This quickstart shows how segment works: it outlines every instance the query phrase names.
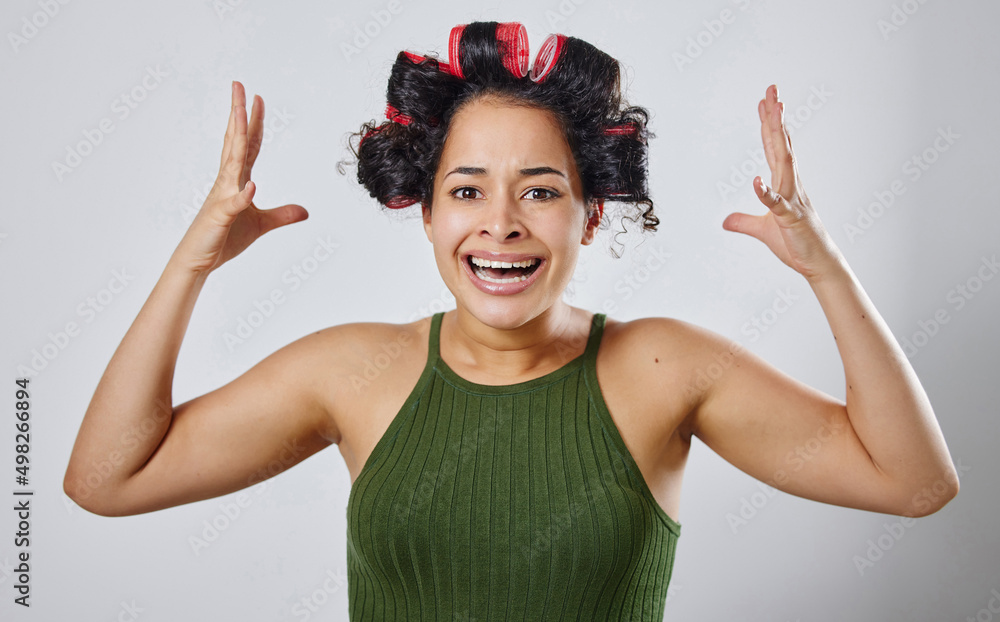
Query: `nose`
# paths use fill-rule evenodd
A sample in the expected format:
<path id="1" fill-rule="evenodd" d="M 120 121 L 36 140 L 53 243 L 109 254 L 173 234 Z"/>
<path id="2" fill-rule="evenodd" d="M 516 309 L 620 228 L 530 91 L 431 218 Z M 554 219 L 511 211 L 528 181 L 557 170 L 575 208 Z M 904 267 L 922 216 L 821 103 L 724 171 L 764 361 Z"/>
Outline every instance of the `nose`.
<path id="1" fill-rule="evenodd" d="M 482 210 L 483 219 L 481 225 L 481 235 L 490 237 L 497 242 L 503 242 L 509 239 L 516 239 L 524 236 L 526 232 L 523 222 L 520 206 L 516 199 L 503 195 L 492 198 Z"/>

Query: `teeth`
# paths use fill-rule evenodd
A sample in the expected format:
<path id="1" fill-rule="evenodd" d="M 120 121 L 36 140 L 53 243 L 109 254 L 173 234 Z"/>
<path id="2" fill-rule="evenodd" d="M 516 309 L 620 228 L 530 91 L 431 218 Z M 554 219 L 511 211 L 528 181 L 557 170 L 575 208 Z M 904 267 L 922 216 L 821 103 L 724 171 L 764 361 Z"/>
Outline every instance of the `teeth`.
<path id="1" fill-rule="evenodd" d="M 533 258 L 528 260 L 517 262 L 510 262 L 492 261 L 472 256 L 471 261 L 473 265 L 482 267 L 501 268 L 528 268 L 538 263 L 538 258 Z"/>
<path id="2" fill-rule="evenodd" d="M 480 269 L 476 269 L 474 272 L 479 279 L 492 283 L 502 284 L 519 282 L 527 279 L 527 277 L 522 275 L 520 276 L 508 278 L 501 278 L 499 279 L 488 276 Z"/>

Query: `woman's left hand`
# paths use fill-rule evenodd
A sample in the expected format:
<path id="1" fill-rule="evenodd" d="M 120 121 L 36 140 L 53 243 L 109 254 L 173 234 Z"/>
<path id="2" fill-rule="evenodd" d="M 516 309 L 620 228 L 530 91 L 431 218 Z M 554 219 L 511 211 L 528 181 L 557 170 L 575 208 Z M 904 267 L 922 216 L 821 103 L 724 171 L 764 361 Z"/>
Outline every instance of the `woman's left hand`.
<path id="1" fill-rule="evenodd" d="M 783 103 L 779 102 L 776 85 L 770 85 L 758 106 L 764 150 L 771 173 L 771 187 L 766 186 L 760 176 L 755 177 L 753 184 L 758 198 L 769 210 L 767 214 L 755 215 L 740 213 L 730 214 L 723 223 L 724 229 L 747 234 L 760 240 L 787 265 L 811 280 L 843 267 L 843 257 L 821 222 L 801 184 L 789 137 L 783 122 Z"/>

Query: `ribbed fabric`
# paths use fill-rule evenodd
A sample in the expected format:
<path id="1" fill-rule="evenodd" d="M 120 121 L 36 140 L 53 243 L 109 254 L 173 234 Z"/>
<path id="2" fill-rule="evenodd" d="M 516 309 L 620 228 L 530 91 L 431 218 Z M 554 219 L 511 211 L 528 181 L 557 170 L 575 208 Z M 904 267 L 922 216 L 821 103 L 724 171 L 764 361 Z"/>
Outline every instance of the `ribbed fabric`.
<path id="1" fill-rule="evenodd" d="M 596 357 L 606 317 L 595 313 L 585 353 L 543 377 L 507 386 L 479 385 L 459 377 L 439 356 L 441 312 L 432 317 L 427 363 L 418 382 L 370 456 L 351 489 L 347 510 L 347 546 L 350 619 L 356 622 L 392 620 L 661 620 L 680 527 L 659 507 L 611 419 L 596 380 Z"/>

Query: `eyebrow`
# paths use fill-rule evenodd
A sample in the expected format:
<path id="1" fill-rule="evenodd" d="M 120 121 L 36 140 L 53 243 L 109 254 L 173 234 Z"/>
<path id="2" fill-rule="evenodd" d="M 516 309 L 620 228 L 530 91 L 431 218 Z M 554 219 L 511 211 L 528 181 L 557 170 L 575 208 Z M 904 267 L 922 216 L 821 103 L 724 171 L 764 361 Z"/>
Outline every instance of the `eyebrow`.
<path id="1" fill-rule="evenodd" d="M 521 177 L 530 176 L 536 176 L 548 174 L 555 174 L 567 179 L 566 174 L 559 170 L 548 166 L 541 166 L 521 169 L 519 173 Z M 454 173 L 477 176 L 487 175 L 487 169 L 482 167 L 460 166 L 446 173 L 445 178 Z"/>

